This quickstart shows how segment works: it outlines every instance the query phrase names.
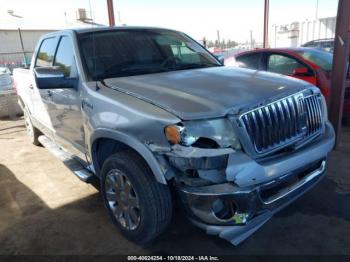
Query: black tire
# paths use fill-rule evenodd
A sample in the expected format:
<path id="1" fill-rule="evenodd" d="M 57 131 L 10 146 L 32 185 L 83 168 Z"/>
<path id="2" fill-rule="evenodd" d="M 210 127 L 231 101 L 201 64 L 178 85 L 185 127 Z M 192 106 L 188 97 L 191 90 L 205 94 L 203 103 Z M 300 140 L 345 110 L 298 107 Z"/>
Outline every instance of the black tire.
<path id="1" fill-rule="evenodd" d="M 152 172 L 144 160 L 138 154 L 131 150 L 125 150 L 112 155 L 104 162 L 101 172 L 101 191 L 105 205 L 113 222 L 124 236 L 128 239 L 139 244 L 149 244 L 167 228 L 171 220 L 172 214 L 172 205 L 171 194 L 168 186 L 157 182 Z M 112 208 L 120 207 L 119 200 L 112 204 L 114 200 L 110 201 L 107 199 L 107 193 L 109 199 L 113 190 L 109 190 L 112 181 L 111 178 L 116 172 L 124 177 L 124 181 L 130 182 L 132 190 L 138 199 L 138 223 L 136 228 L 129 228 L 120 221 L 125 214 L 120 215 L 120 212 L 113 211 Z M 122 206 L 123 211 L 131 209 L 131 204 L 127 201 L 129 207 Z M 117 189 L 119 184 L 116 181 L 115 185 Z M 115 192 L 120 195 L 118 188 Z M 119 218 L 116 217 L 119 212 Z"/>
<path id="2" fill-rule="evenodd" d="M 33 125 L 30 117 L 29 114 L 25 108 L 24 113 L 24 119 L 27 133 L 30 140 L 32 144 L 33 144 L 39 147 L 40 143 L 38 139 L 41 134 L 39 130 Z"/>

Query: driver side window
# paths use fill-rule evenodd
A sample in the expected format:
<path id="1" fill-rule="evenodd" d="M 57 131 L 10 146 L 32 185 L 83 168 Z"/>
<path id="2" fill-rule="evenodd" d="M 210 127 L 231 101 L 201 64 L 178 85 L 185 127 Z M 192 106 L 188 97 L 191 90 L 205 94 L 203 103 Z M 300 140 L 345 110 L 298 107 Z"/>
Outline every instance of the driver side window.
<path id="1" fill-rule="evenodd" d="M 76 77 L 77 75 L 74 57 L 74 53 L 72 43 L 71 45 L 71 41 L 68 36 L 63 36 L 60 41 L 59 44 L 53 65 L 60 68 L 64 74 L 65 77 Z"/>
<path id="2" fill-rule="evenodd" d="M 48 67 L 52 66 L 52 62 L 53 62 L 55 52 L 57 45 L 57 38 L 55 37 L 51 37 L 43 40 L 40 46 L 35 63 L 35 67 Z"/>

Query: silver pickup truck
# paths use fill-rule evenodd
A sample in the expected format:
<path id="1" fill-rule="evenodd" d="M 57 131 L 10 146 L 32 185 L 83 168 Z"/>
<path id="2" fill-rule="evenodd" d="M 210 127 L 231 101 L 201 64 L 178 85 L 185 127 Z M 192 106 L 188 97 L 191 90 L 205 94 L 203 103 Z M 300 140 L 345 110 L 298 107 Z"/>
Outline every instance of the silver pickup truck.
<path id="1" fill-rule="evenodd" d="M 317 88 L 305 82 L 280 75 L 238 68 L 224 67 L 217 58 L 184 33 L 166 29 L 138 27 L 103 27 L 86 29 L 60 31 L 43 36 L 36 49 L 29 69 L 18 69 L 14 71 L 20 103 L 25 113 L 25 121 L 29 136 L 33 144 L 42 144 L 57 155 L 78 177 L 87 182 L 98 177 L 105 205 L 114 224 L 129 239 L 142 244 L 150 242 L 166 229 L 172 217 L 173 204 L 176 198 L 192 222 L 210 234 L 217 235 L 236 245 L 253 233 L 281 209 L 303 194 L 320 180 L 325 173 L 327 157 L 334 144 L 334 132 L 327 118 L 327 111 L 324 99 Z"/>

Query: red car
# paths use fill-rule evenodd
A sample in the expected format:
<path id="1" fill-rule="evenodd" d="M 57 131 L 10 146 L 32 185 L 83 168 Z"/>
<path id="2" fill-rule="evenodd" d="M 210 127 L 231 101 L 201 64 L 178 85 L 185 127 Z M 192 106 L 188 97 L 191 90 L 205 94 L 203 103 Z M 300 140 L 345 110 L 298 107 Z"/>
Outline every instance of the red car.
<path id="1" fill-rule="evenodd" d="M 258 49 L 240 53 L 235 55 L 235 58 L 238 66 L 252 69 L 261 70 L 282 74 L 303 80 L 319 87 L 322 93 L 328 102 L 329 98 L 331 81 L 331 75 L 333 54 L 321 50 L 303 47 L 298 48 Z M 350 117 L 350 87 L 347 86 L 344 103 L 344 114 Z"/>

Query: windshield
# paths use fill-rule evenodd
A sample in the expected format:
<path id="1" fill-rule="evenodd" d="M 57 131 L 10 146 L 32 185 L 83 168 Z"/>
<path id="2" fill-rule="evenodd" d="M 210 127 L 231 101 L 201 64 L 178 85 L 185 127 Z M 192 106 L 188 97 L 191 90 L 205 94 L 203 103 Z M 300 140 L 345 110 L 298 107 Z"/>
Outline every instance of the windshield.
<path id="1" fill-rule="evenodd" d="M 78 37 L 79 44 L 86 69 L 90 77 L 94 80 L 101 80 L 107 78 L 135 75 L 163 72 L 188 69 L 212 67 L 222 65 L 210 53 L 197 43 L 184 34 L 172 31 L 166 30 L 145 29 L 141 30 L 131 29 L 120 29 L 97 32 L 82 33 Z"/>
<path id="2" fill-rule="evenodd" d="M 326 71 L 331 71 L 332 69 L 332 64 L 333 56 L 331 53 L 319 50 L 315 50 L 311 49 L 309 50 L 298 50 L 297 53 L 301 55 L 303 58 L 312 62 L 320 67 Z"/>

